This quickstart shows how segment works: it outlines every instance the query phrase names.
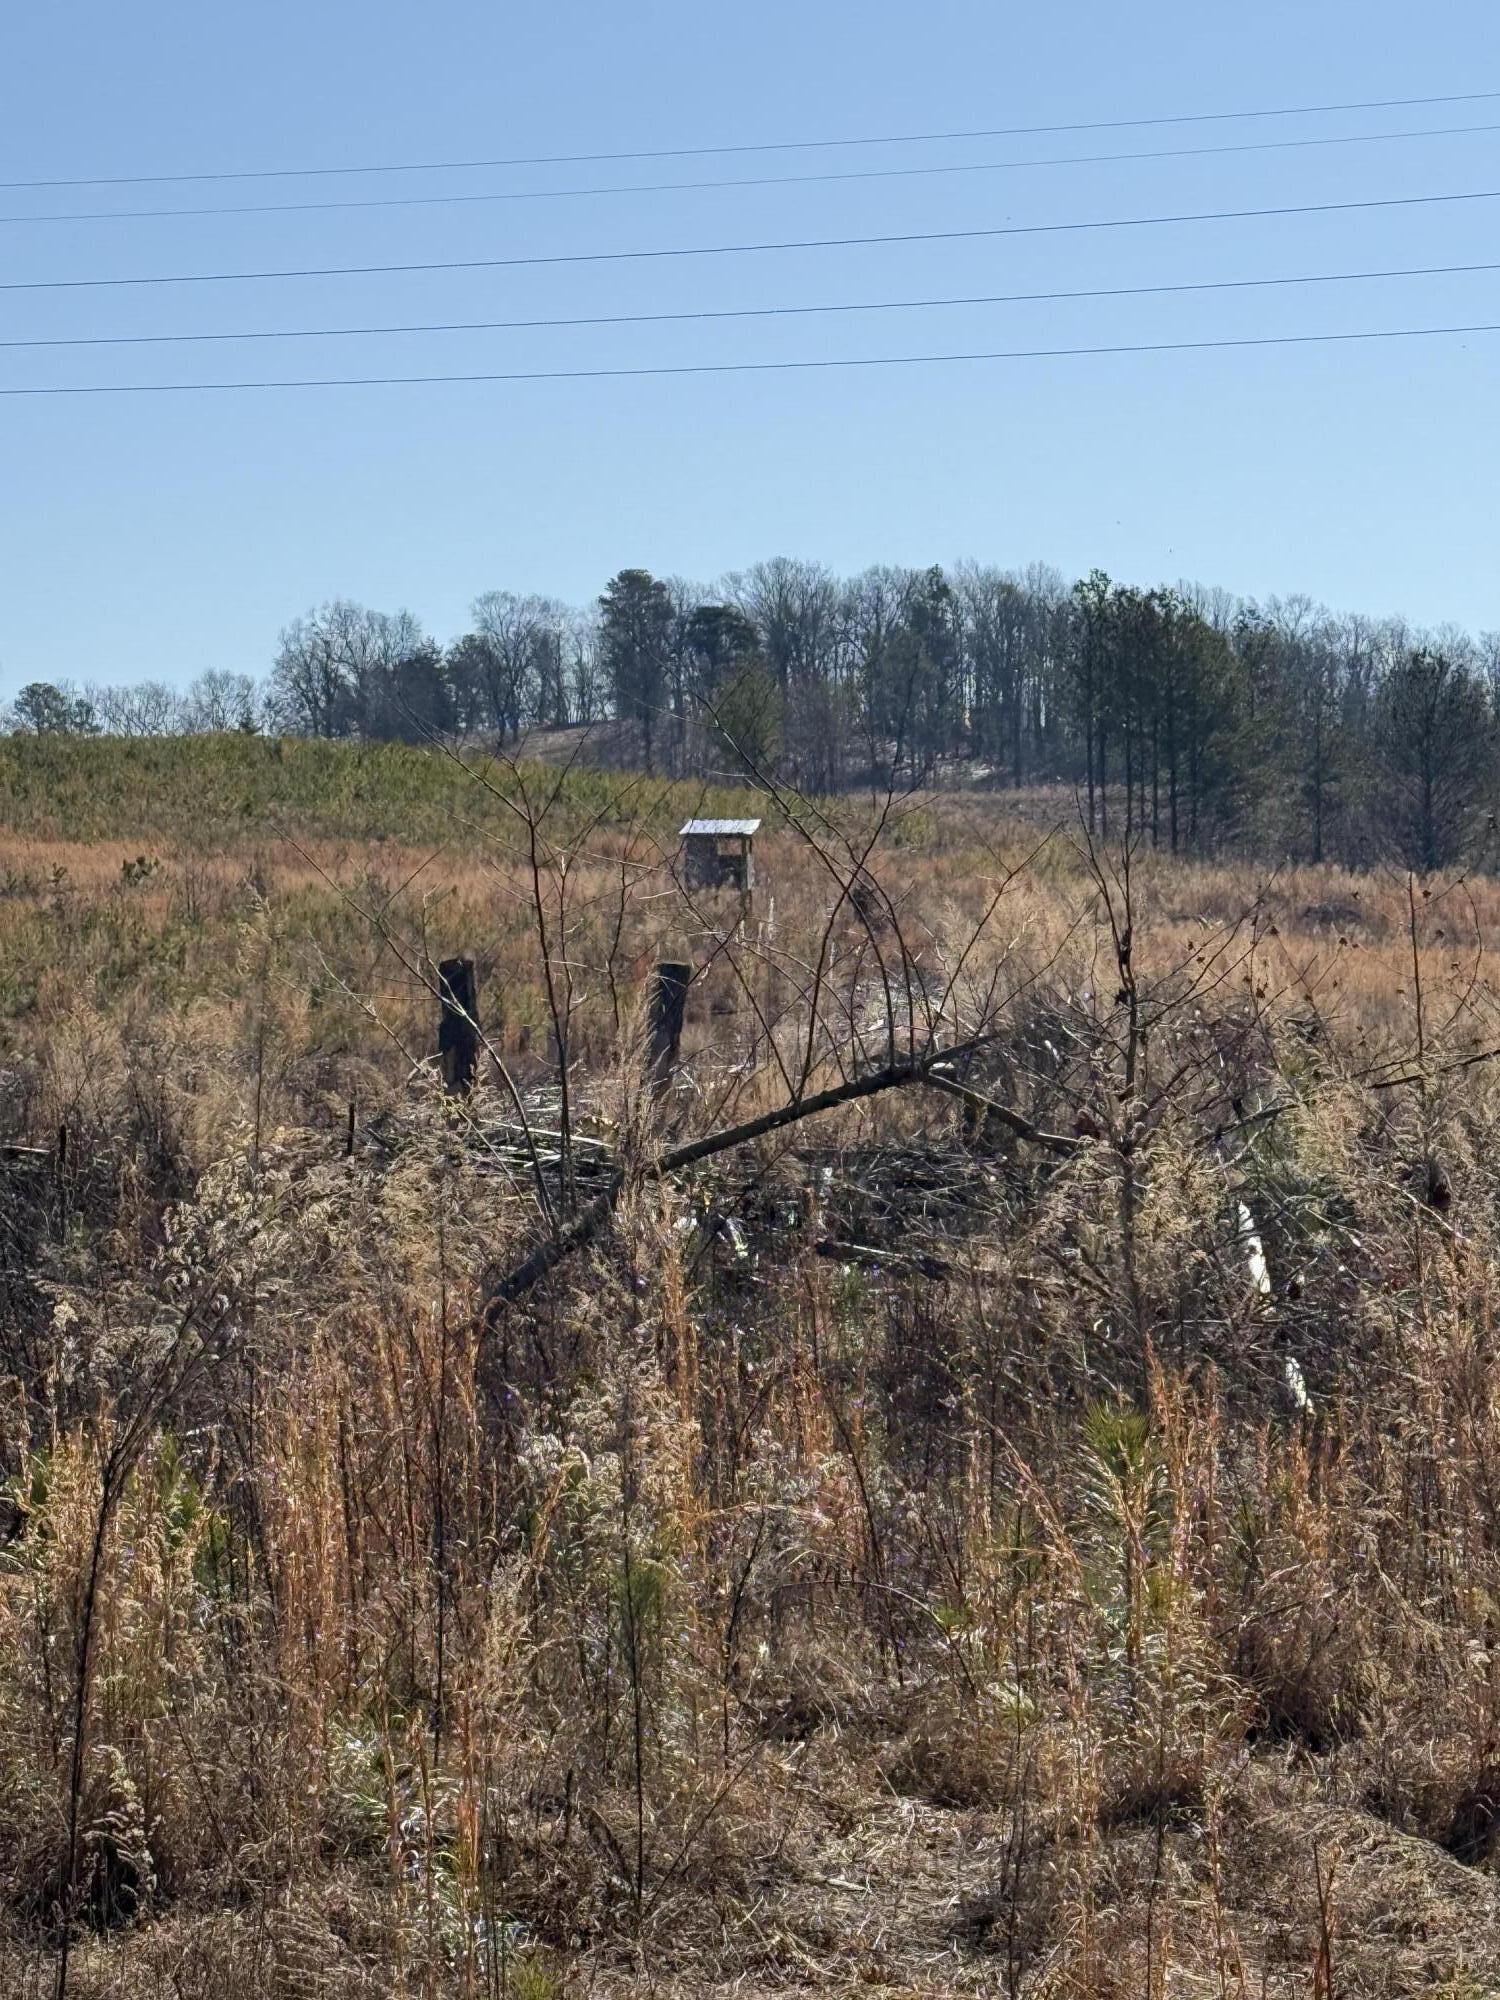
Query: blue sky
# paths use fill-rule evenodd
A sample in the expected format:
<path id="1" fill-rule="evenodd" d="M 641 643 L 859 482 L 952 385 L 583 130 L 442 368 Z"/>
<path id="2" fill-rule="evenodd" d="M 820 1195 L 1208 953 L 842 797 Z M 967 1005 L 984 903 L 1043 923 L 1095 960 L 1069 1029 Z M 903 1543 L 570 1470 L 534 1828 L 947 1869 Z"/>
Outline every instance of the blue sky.
<path id="1" fill-rule="evenodd" d="M 815 556 L 838 568 L 975 558 L 1313 595 L 1339 607 L 1500 626 L 1495 524 L 1500 334 L 1456 339 L 801 374 L 360 389 L 187 397 L 0 399 L 0 696 L 31 678 L 186 680 L 207 665 L 265 672 L 287 619 L 334 594 L 415 612 L 441 638 L 462 630 L 474 594 L 507 586 L 582 601 L 626 563 L 701 579 L 776 553 Z M 1500 18 L 1491 4 L 1110 5 L 787 4 L 379 4 L 380 0 L 159 5 L 76 0 L 9 11 L 0 66 L 0 180 L 605 151 L 1047 123 L 1500 89 Z M 967 175 L 400 209 L 0 225 L 0 281 L 530 255 L 765 239 L 922 231 L 1500 188 L 1500 131 L 1395 143 L 1060 166 Z M 1500 259 L 1500 201 L 1233 222 L 707 259 L 192 287 L 0 292 L 0 340 L 717 308 L 1242 278 Z M 1172 340 L 1500 320 L 1500 272 L 1293 289 L 694 325 L 563 329 L 161 348 L 0 351 L 0 385 L 569 368 Z M 1486 104 L 900 148 L 362 179 L 6 192 L 0 214 L 502 191 L 1016 159 L 1500 122 L 1500 98 Z"/>

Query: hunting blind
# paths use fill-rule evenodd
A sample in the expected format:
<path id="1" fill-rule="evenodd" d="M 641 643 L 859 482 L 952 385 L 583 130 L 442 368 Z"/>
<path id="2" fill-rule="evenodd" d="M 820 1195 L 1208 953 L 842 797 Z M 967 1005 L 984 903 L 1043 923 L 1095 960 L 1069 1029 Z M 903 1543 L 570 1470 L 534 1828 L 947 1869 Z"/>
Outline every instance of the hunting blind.
<path id="1" fill-rule="evenodd" d="M 758 818 L 737 819 L 691 819 L 679 831 L 684 844 L 684 876 L 688 887 L 699 889 L 731 888 L 745 894 L 753 889 L 753 840 L 762 823 Z"/>

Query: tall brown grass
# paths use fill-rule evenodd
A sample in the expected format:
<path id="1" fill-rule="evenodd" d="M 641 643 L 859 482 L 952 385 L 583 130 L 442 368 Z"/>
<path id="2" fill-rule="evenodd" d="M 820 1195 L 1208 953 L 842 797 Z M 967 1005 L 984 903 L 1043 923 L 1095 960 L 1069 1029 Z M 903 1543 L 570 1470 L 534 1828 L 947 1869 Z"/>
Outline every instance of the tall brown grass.
<path id="1" fill-rule="evenodd" d="M 827 948 L 831 1020 L 861 1025 L 875 993 L 869 942 L 811 846 L 772 831 L 750 924 L 683 899 L 657 846 L 603 827 L 536 882 L 514 841 L 459 833 L 432 847 L 263 838 L 218 850 L 1 842 L 7 1140 L 0 1534 L 0 1958 L 6 1992 L 52 1994 L 68 1935 L 67 1992 L 80 1995 L 546 1995 L 579 1989 L 997 1991 L 1012 1995 L 1480 1994 L 1500 1990 L 1494 1858 L 1500 1851 L 1500 1199 L 1489 956 L 1500 888 L 1135 859 L 1128 960 L 1149 1028 L 1131 1054 L 1098 858 L 949 800 L 910 840 L 874 858 L 920 975 L 966 1020 L 988 1005 L 996 1037 L 969 1079 L 1075 1145 L 1050 1154 L 984 1128 L 950 1093 L 893 1091 L 669 1186 L 632 1174 L 612 1233 L 487 1324 L 479 1303 L 539 1229 L 497 1062 L 544 1126 L 556 1069 L 536 898 L 565 930 L 581 1129 L 630 1152 L 773 1103 L 806 1030 L 807 967 Z M 465 948 L 478 957 L 491 1066 L 472 1106 L 446 1105 L 432 1076 L 432 962 Z M 653 1109 L 636 1076 L 641 986 L 655 958 L 685 950 L 712 969 L 694 993 L 683 1084 Z M 1000 872 L 1031 856 L 987 925 L 979 924 Z M 818 1252 L 859 1234 L 885 1261 Z M 902 1260 L 914 1245 L 942 1255 L 937 1279 Z M 1271 1287 L 1250 1275 L 1244 1205 Z"/>

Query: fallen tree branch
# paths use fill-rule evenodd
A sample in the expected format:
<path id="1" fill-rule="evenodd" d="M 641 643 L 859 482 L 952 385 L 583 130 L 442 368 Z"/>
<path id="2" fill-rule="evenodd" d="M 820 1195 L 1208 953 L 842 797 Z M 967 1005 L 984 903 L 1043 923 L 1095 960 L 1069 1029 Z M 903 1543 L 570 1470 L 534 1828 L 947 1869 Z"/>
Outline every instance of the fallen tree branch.
<path id="1" fill-rule="evenodd" d="M 995 1120 L 1022 1139 L 1051 1150 L 1070 1153 L 1078 1150 L 1088 1142 L 1078 1137 L 1042 1130 L 1011 1108 L 986 1095 L 935 1070 L 930 1070 L 919 1079 L 929 1087 L 958 1098 L 972 1111 Z"/>
<path id="2" fill-rule="evenodd" d="M 1426 1068 L 1421 1068 L 1393 1077 L 1367 1082 L 1365 1087 L 1373 1092 L 1387 1090 L 1427 1081 L 1432 1077 L 1445 1075 L 1464 1070 L 1500 1058 L 1500 1048 L 1490 1048 Z"/>
<path id="3" fill-rule="evenodd" d="M 944 1280 L 952 1277 L 953 1267 L 948 1261 L 926 1252 L 901 1252 L 824 1237 L 815 1244 L 815 1253 L 819 1258 L 901 1274 L 916 1274 L 935 1280 Z"/>
<path id="4" fill-rule="evenodd" d="M 638 1167 L 642 1179 L 656 1181 L 829 1110 L 911 1084 L 933 1081 L 934 1068 L 992 1043 L 998 1036 L 992 1032 L 958 1046 L 892 1064 L 809 1096 L 799 1097 L 773 1111 L 664 1152 Z M 569 1256 L 593 1239 L 609 1221 L 627 1181 L 624 1171 L 617 1171 L 606 1188 L 510 1271 L 489 1286 L 483 1312 L 485 1324 L 493 1324 L 500 1310 L 528 1291 Z M 1010 1113 L 1023 1135 L 1072 1151 L 1083 1142 L 1041 1134 L 1018 1114 Z"/>

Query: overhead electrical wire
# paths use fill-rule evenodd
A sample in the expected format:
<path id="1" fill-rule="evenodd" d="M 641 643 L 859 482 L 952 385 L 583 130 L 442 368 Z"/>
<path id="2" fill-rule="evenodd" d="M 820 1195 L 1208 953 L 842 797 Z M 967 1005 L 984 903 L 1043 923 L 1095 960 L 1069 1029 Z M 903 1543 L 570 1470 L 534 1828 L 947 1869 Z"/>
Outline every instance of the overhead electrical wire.
<path id="1" fill-rule="evenodd" d="M 488 158 L 185 171 L 175 173 L 38 178 L 0 181 L 0 191 L 221 183 L 279 179 L 469 171 L 523 167 L 616 163 L 887 146 L 950 143 L 987 139 L 1045 136 L 1387 110 L 1428 108 L 1500 100 L 1500 89 L 1438 95 L 1403 97 L 997 127 L 625 150 L 501 156 Z"/>
<path id="2" fill-rule="evenodd" d="M 828 249 L 1013 238 L 1229 221 L 1392 210 L 1500 200 L 1500 188 L 1440 193 L 1150 215 L 824 237 L 602 251 L 533 253 L 496 258 L 431 260 L 345 266 L 299 267 L 236 271 L 0 281 L 0 293 L 59 291 L 283 281 L 317 278 L 628 263 Z"/>
<path id="3" fill-rule="evenodd" d="M 509 190 L 185 207 L 68 211 L 46 214 L 0 214 L 0 226 L 19 226 L 340 212 L 546 202 L 590 198 L 771 188 L 989 174 L 1097 164 L 1117 164 L 1372 145 L 1500 132 L 1500 122 L 1385 132 L 1237 142 L 1219 145 L 1083 154 L 1045 158 L 839 170 L 814 173 L 623 184 L 536 190 Z"/>
<path id="4" fill-rule="evenodd" d="M 208 344 L 672 324 L 879 313 L 1290 288 L 1500 272 L 1499 261 L 1118 286 L 860 301 L 465 321 L 392 323 L 354 326 L 41 337 L 0 339 L 0 351 Z"/>
<path id="5" fill-rule="evenodd" d="M 19 398 L 98 397 L 351 388 L 526 383 L 853 370 L 1052 359 L 1122 356 L 1408 340 L 1500 333 L 1500 322 L 1170 341 L 925 353 L 870 357 L 841 357 L 582 368 L 261 380 L 0 387 L 0 397 Z"/>

